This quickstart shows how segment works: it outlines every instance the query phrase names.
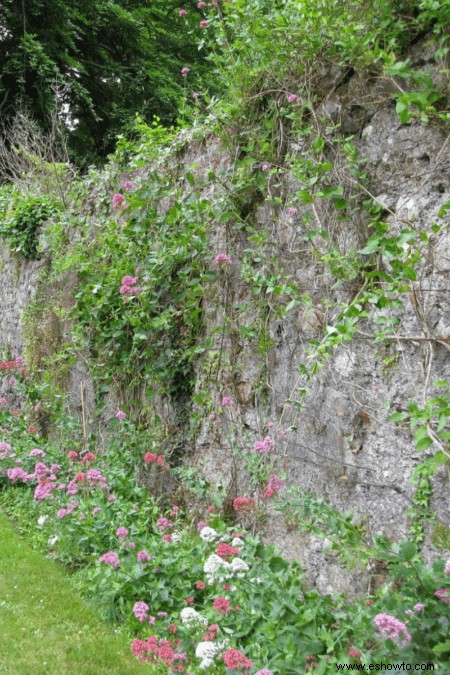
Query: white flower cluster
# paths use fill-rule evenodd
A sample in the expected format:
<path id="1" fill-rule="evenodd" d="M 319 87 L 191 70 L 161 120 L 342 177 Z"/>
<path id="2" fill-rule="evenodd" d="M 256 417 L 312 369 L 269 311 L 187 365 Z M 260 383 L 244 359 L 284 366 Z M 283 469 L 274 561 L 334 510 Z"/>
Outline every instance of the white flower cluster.
<path id="1" fill-rule="evenodd" d="M 234 558 L 230 564 L 215 554 L 211 554 L 204 563 L 203 569 L 206 575 L 209 584 L 213 584 L 216 581 L 223 581 L 231 578 L 235 575 L 239 578 L 243 578 L 250 567 L 240 558 Z"/>
<path id="2" fill-rule="evenodd" d="M 213 528 L 205 526 L 201 530 L 199 534 L 201 539 L 206 542 L 211 542 L 213 541 L 219 536 L 217 531 Z"/>
<path id="3" fill-rule="evenodd" d="M 187 628 L 200 626 L 203 627 L 207 626 L 208 620 L 202 615 L 192 608 L 188 607 L 182 610 L 180 614 L 181 621 Z"/>
<path id="4" fill-rule="evenodd" d="M 219 650 L 218 644 L 210 641 L 199 642 L 195 650 L 195 654 L 197 658 L 201 659 L 201 662 L 199 666 L 200 669 L 205 669 L 213 665 L 214 659 Z"/>
<path id="5" fill-rule="evenodd" d="M 227 648 L 229 644 L 227 640 L 215 643 L 210 641 L 201 642 L 197 645 L 196 649 L 195 654 L 197 658 L 201 659 L 201 662 L 199 666 L 201 670 L 208 668 L 213 664 L 215 656 Z"/>
<path id="6" fill-rule="evenodd" d="M 244 543 L 242 539 L 238 537 L 234 537 L 236 538 L 233 538 L 231 544 L 233 547 L 241 549 Z"/>

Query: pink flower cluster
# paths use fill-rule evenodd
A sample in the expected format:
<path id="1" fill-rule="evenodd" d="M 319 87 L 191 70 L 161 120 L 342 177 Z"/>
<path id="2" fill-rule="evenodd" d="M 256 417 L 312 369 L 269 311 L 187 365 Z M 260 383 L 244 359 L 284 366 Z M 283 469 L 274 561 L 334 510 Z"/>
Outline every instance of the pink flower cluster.
<path id="1" fill-rule="evenodd" d="M 187 77 L 188 73 L 190 72 L 190 68 L 189 68 L 185 66 L 181 70 L 181 74 L 183 77 Z"/>
<path id="2" fill-rule="evenodd" d="M 178 12 L 178 14 L 180 17 L 185 16 L 189 13 L 188 12 L 186 9 L 180 9 Z"/>
<path id="3" fill-rule="evenodd" d="M 445 568 L 445 573 L 450 575 L 450 559 L 448 560 L 447 560 Z"/>
<path id="4" fill-rule="evenodd" d="M 233 502 L 233 506 L 235 511 L 248 511 L 252 510 L 255 506 L 255 499 L 248 497 L 236 497 Z"/>
<path id="5" fill-rule="evenodd" d="M 223 654 L 223 659 L 226 666 L 231 670 L 248 669 L 253 666 L 253 662 L 249 659 L 241 652 L 235 649 L 227 649 Z"/>
<path id="6" fill-rule="evenodd" d="M 266 669 L 265 668 L 260 670 L 254 675 L 273 675 L 273 671 Z"/>
<path id="7" fill-rule="evenodd" d="M 34 478 L 34 474 L 28 474 L 20 467 L 15 467 L 7 470 L 6 474 L 8 478 L 13 482 L 21 481 L 25 483 L 29 481 Z"/>
<path id="8" fill-rule="evenodd" d="M 11 456 L 12 456 L 11 449 L 12 451 L 12 447 L 9 443 L 0 442 L 0 459 L 5 459 Z"/>
<path id="9" fill-rule="evenodd" d="M 256 441 L 253 447 L 253 451 L 261 454 L 265 454 L 273 450 L 275 446 L 273 440 L 271 436 L 267 436 L 261 441 Z"/>
<path id="10" fill-rule="evenodd" d="M 213 641 L 216 639 L 218 630 L 219 630 L 219 625 L 217 624 L 213 624 L 209 626 L 208 625 L 207 631 L 203 636 L 203 640 L 206 641 Z"/>
<path id="11" fill-rule="evenodd" d="M 293 103 L 298 104 L 300 103 L 300 99 L 298 95 L 291 93 L 287 96 L 288 103 L 293 104 Z"/>
<path id="12" fill-rule="evenodd" d="M 43 450 L 36 448 L 29 452 L 29 456 L 31 457 L 40 456 L 45 457 L 46 453 Z"/>
<path id="13" fill-rule="evenodd" d="M 69 515 L 77 508 L 78 508 L 78 503 L 74 501 L 69 503 L 69 504 L 66 508 L 62 508 L 57 511 L 57 518 L 61 519 Z"/>
<path id="14" fill-rule="evenodd" d="M 264 493 L 263 494 L 263 498 L 269 498 L 285 487 L 285 482 L 279 476 L 275 475 L 271 475 L 268 482 Z"/>
<path id="15" fill-rule="evenodd" d="M 229 396 L 224 396 L 221 403 L 222 407 L 231 406 L 229 405 L 234 405 L 235 402 L 233 398 Z"/>
<path id="16" fill-rule="evenodd" d="M 224 253 L 221 253 L 217 254 L 213 262 L 217 265 L 221 265 L 225 264 L 228 265 L 232 265 L 233 261 Z"/>
<path id="17" fill-rule="evenodd" d="M 156 636 L 150 636 L 147 640 L 135 639 L 132 644 L 132 653 L 142 662 L 148 662 L 157 665 L 163 664 L 170 667 L 170 672 L 184 672 L 183 662 L 187 661 L 187 655 L 182 652 L 176 652 L 173 646 L 168 640 L 160 639 Z"/>
<path id="18" fill-rule="evenodd" d="M 144 288 L 136 286 L 138 281 L 138 277 L 133 277 L 126 274 L 122 279 L 121 284 L 120 291 L 120 295 L 140 297 L 139 296 Z"/>
<path id="19" fill-rule="evenodd" d="M 163 532 L 164 530 L 173 528 L 173 523 L 166 518 L 162 517 L 164 518 L 159 518 L 157 521 L 157 526 L 160 532 Z"/>
<path id="20" fill-rule="evenodd" d="M 126 528 L 122 526 L 119 526 L 116 531 L 116 535 L 120 541 L 124 541 L 124 539 L 128 536 L 129 532 L 130 531 Z"/>
<path id="21" fill-rule="evenodd" d="M 117 554 L 118 553 L 112 552 L 114 551 L 110 551 L 100 556 L 99 561 L 100 563 L 108 565 L 114 568 L 117 568 L 120 564 L 120 560 Z"/>
<path id="22" fill-rule="evenodd" d="M 235 555 L 240 555 L 240 550 L 224 542 L 222 542 L 217 545 L 216 552 L 217 555 L 222 558 L 226 558 L 231 557 Z"/>
<path id="23" fill-rule="evenodd" d="M 133 612 L 135 616 L 141 623 L 147 620 L 148 620 L 148 615 L 149 607 L 145 602 L 141 601 L 137 602 L 136 602 L 133 608 Z"/>
<path id="24" fill-rule="evenodd" d="M 149 562 L 153 559 L 151 555 L 146 551 L 142 550 L 137 553 L 137 561 L 142 563 Z"/>
<path id="25" fill-rule="evenodd" d="M 213 605 L 214 609 L 220 614 L 223 615 L 227 614 L 230 610 L 231 603 L 229 599 L 225 597 L 220 596 L 214 599 Z"/>
<path id="26" fill-rule="evenodd" d="M 155 463 L 161 466 L 164 462 L 164 458 L 162 455 L 158 455 L 155 453 L 149 452 L 144 455 L 144 459 L 145 463 L 149 464 L 153 464 Z"/>
<path id="27" fill-rule="evenodd" d="M 450 603 L 450 588 L 442 588 L 435 591 L 434 595 L 442 601 L 446 603 Z"/>
<path id="28" fill-rule="evenodd" d="M 382 613 L 377 615 L 374 620 L 374 623 L 377 628 L 379 633 L 383 638 L 391 640 L 398 643 L 401 647 L 406 645 L 411 641 L 411 636 L 408 631 L 406 625 L 395 617 L 387 614 Z"/>
<path id="29" fill-rule="evenodd" d="M 18 358 L 8 361 L 6 361 L 0 362 L 0 370 L 12 370 L 18 368 L 24 367 L 25 365 L 25 360 L 20 357 L 16 357 Z"/>
<path id="30" fill-rule="evenodd" d="M 112 197 L 112 201 L 113 205 L 114 208 L 118 208 L 120 207 L 125 208 L 127 205 L 126 200 L 123 194 L 119 193 L 115 193 Z"/>

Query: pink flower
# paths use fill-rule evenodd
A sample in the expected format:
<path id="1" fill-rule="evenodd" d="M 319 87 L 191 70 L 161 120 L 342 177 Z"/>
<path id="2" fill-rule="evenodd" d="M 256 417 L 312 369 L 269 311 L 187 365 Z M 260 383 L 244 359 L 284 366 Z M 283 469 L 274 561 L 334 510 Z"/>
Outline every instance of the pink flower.
<path id="1" fill-rule="evenodd" d="M 149 608 L 149 607 L 145 602 L 141 601 L 135 603 L 133 608 L 133 612 L 136 618 L 141 622 L 142 622 L 148 619 L 147 615 Z"/>
<path id="2" fill-rule="evenodd" d="M 197 4 L 197 8 L 201 9 L 205 7 L 207 3 L 202 0 L 200 0 Z"/>
<path id="3" fill-rule="evenodd" d="M 108 497 L 108 501 L 113 502 L 117 499 L 116 498 L 115 495 L 111 494 Z"/>
<path id="4" fill-rule="evenodd" d="M 423 611 L 425 607 L 425 605 L 421 603 L 417 603 L 413 608 L 416 612 Z"/>
<path id="5" fill-rule="evenodd" d="M 20 467 L 15 467 L 7 470 L 6 474 L 9 480 L 13 482 L 20 480 L 24 482 L 28 482 L 31 478 L 33 474 L 29 475 Z"/>
<path id="6" fill-rule="evenodd" d="M 270 164 L 266 163 L 263 163 L 261 166 L 261 170 L 263 171 L 267 171 L 270 167 Z"/>
<path id="7" fill-rule="evenodd" d="M 269 670 L 264 668 L 264 669 L 259 670 L 255 675 L 273 675 L 273 672 Z"/>
<path id="8" fill-rule="evenodd" d="M 447 560 L 445 568 L 445 573 L 450 575 L 450 559 L 448 560 Z"/>
<path id="9" fill-rule="evenodd" d="M 434 595 L 444 602 L 446 603 L 450 603 L 450 588 L 442 588 L 435 591 Z"/>
<path id="10" fill-rule="evenodd" d="M 194 99 L 198 99 L 200 97 L 200 93 L 195 91 L 193 93 L 192 91 L 192 96 Z"/>
<path id="11" fill-rule="evenodd" d="M 134 183 L 130 180 L 125 180 L 123 183 L 123 189 L 125 190 L 129 190 L 133 188 L 134 187 Z"/>
<path id="12" fill-rule="evenodd" d="M 28 426 L 28 429 L 27 429 L 30 434 L 36 434 L 37 432 L 37 427 L 34 425 L 32 424 Z"/>
<path id="13" fill-rule="evenodd" d="M 229 599 L 225 597 L 220 596 L 215 599 L 213 605 L 214 609 L 220 614 L 223 615 L 227 614 L 230 610 L 230 606 L 231 604 Z"/>
<path id="14" fill-rule="evenodd" d="M 32 450 L 31 450 L 29 454 L 30 457 L 40 456 L 44 457 L 46 454 L 43 450 L 36 448 Z"/>
<path id="15" fill-rule="evenodd" d="M 233 262 L 227 255 L 223 253 L 218 253 L 220 254 L 217 254 L 213 262 L 217 265 L 225 264 L 227 265 L 231 265 L 234 263 Z"/>
<path id="16" fill-rule="evenodd" d="M 96 456 L 94 453 L 90 452 L 88 452 L 83 458 L 80 463 L 88 463 L 96 460 Z"/>
<path id="17" fill-rule="evenodd" d="M 121 526 L 117 528 L 116 532 L 116 536 L 117 536 L 119 540 L 123 541 L 128 535 L 129 534 L 129 530 L 122 526 Z"/>
<path id="18" fill-rule="evenodd" d="M 116 568 L 120 565 L 120 561 L 118 556 L 115 552 L 111 551 L 109 551 L 100 557 L 99 560 L 100 563 L 108 565 L 114 568 Z"/>
<path id="19" fill-rule="evenodd" d="M 96 515 L 102 510 L 98 507 L 95 507 L 92 512 L 92 515 Z"/>
<path id="20" fill-rule="evenodd" d="M 34 498 L 38 501 L 42 501 L 44 499 L 49 496 L 55 487 L 55 483 L 52 482 L 46 479 L 39 479 L 39 483 L 35 490 L 34 494 Z"/>
<path id="21" fill-rule="evenodd" d="M 157 521 L 157 526 L 159 530 L 161 532 L 167 529 L 173 528 L 173 523 L 166 518 L 159 518 Z"/>
<path id="22" fill-rule="evenodd" d="M 190 597 L 186 598 L 185 603 L 186 601 L 186 604 L 190 606 L 194 604 L 194 599 L 191 595 Z"/>
<path id="23" fill-rule="evenodd" d="M 264 498 L 268 498 L 272 496 L 282 489 L 285 485 L 285 481 L 276 475 L 271 475 L 267 484 L 265 491 L 263 495 Z"/>
<path id="24" fill-rule="evenodd" d="M 223 653 L 223 659 L 226 666 L 231 670 L 248 669 L 253 666 L 253 662 L 246 657 L 243 653 L 235 649 L 229 649 Z"/>
<path id="25" fill-rule="evenodd" d="M 377 628 L 379 633 L 383 638 L 398 642 L 399 646 L 404 646 L 409 643 L 411 639 L 411 635 L 408 633 L 406 625 L 393 616 L 382 613 L 377 615 L 374 620 L 374 623 Z"/>
<path id="26" fill-rule="evenodd" d="M 289 207 L 287 211 L 290 216 L 294 216 L 297 215 L 298 211 L 296 208 L 291 207 L 290 209 Z"/>
<path id="27" fill-rule="evenodd" d="M 256 441 L 253 447 L 253 451 L 261 454 L 265 454 L 273 450 L 275 446 L 273 440 L 271 436 L 267 436 L 261 441 Z"/>
<path id="28" fill-rule="evenodd" d="M 199 26 L 202 28 L 208 28 L 209 26 L 209 21 L 205 19 L 199 22 Z"/>
<path id="29" fill-rule="evenodd" d="M 177 631 L 177 626 L 174 624 L 170 624 L 168 628 L 168 631 L 173 634 L 175 634 Z"/>
<path id="30" fill-rule="evenodd" d="M 255 501 L 253 498 L 243 497 L 238 497 L 234 499 L 233 506 L 235 511 L 248 511 L 252 510 L 255 506 Z"/>
<path id="31" fill-rule="evenodd" d="M 188 11 L 185 9 L 180 9 L 178 13 L 178 14 L 180 17 L 184 16 L 188 14 Z"/>
<path id="32" fill-rule="evenodd" d="M 162 541 L 167 543 L 172 541 L 172 535 L 170 534 L 166 534 L 162 536 Z"/>
<path id="33" fill-rule="evenodd" d="M 290 93 L 287 97 L 288 103 L 296 103 L 296 104 L 300 103 L 300 99 L 299 96 L 292 93 Z"/>
<path id="34" fill-rule="evenodd" d="M 152 556 L 146 551 L 144 550 L 142 550 L 137 553 L 137 558 L 138 562 L 149 562 L 152 560 Z"/>
<path id="35" fill-rule="evenodd" d="M 121 421 L 123 421 L 126 417 L 126 415 L 122 410 L 118 410 L 116 414 L 115 413 L 115 417 Z"/>
<path id="36" fill-rule="evenodd" d="M 211 421 L 215 421 L 216 419 L 216 415 L 213 413 L 212 413 L 208 415 L 208 420 Z"/>
<path id="37" fill-rule="evenodd" d="M 68 454 L 68 459 L 71 461 L 73 461 L 78 458 L 78 453 L 75 451 L 70 451 Z"/>
<path id="38" fill-rule="evenodd" d="M 121 206 L 126 206 L 126 201 L 124 195 L 120 193 L 115 193 L 112 197 L 112 201 L 114 209 L 115 208 L 117 208 Z"/>
<path id="39" fill-rule="evenodd" d="M 217 555 L 222 558 L 232 557 L 232 556 L 240 554 L 240 550 L 224 542 L 222 542 L 217 545 L 216 552 Z"/>
<path id="40" fill-rule="evenodd" d="M 233 405 L 235 402 L 233 398 L 229 396 L 224 396 L 222 399 L 222 407 Z"/>
<path id="41" fill-rule="evenodd" d="M 352 648 L 351 648 L 348 653 L 349 656 L 354 658 L 358 660 L 361 658 L 361 653 L 359 650 Z"/>
<path id="42" fill-rule="evenodd" d="M 199 582 L 196 582 L 196 588 L 199 590 L 203 590 L 207 587 L 206 586 L 205 582 L 201 581 L 197 581 Z"/>
<path id="43" fill-rule="evenodd" d="M 187 77 L 188 73 L 190 72 L 190 68 L 186 67 L 183 67 L 181 70 L 181 74 L 183 77 Z"/>
<path id="44" fill-rule="evenodd" d="M 205 521 L 199 521 L 199 524 L 198 522 L 197 527 L 198 531 L 201 531 L 205 526 L 206 528 L 207 524 Z"/>

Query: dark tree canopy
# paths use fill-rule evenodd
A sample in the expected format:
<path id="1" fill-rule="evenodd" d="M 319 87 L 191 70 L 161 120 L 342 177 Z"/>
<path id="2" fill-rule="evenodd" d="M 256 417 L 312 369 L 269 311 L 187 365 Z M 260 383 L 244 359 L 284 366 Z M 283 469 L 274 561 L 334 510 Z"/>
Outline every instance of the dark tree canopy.
<path id="1" fill-rule="evenodd" d="M 194 66 L 197 78 L 207 72 L 207 65 L 197 47 L 197 25 L 202 17 L 195 3 L 174 4 L 155 0 L 3 0 L 0 4 L 0 116 L 4 123 L 20 108 L 29 111 L 41 125 L 45 126 L 50 110 L 55 103 L 54 84 L 70 85 L 59 98 L 59 106 L 70 110 L 71 120 L 77 120 L 75 129 L 69 134 L 69 148 L 76 163 L 85 164 L 105 155 L 113 149 L 116 136 L 138 112 L 149 120 L 156 114 L 165 122 L 173 122 L 184 93 L 184 82 L 179 70 L 185 65 Z M 189 9 L 188 16 L 178 17 L 178 9 L 185 6 Z"/>

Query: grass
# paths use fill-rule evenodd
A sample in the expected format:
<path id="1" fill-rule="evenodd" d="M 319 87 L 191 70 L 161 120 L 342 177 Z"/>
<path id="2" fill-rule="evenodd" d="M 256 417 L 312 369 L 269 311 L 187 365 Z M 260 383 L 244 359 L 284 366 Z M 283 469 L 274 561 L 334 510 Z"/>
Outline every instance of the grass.
<path id="1" fill-rule="evenodd" d="M 54 563 L 32 549 L 16 534 L 7 520 L 0 514 L 0 675 L 19 675 L 129 675 L 154 672 L 151 666 L 138 663 L 130 653 L 129 640 L 102 622 L 95 610 L 79 597 L 67 581 L 67 577 Z"/>

